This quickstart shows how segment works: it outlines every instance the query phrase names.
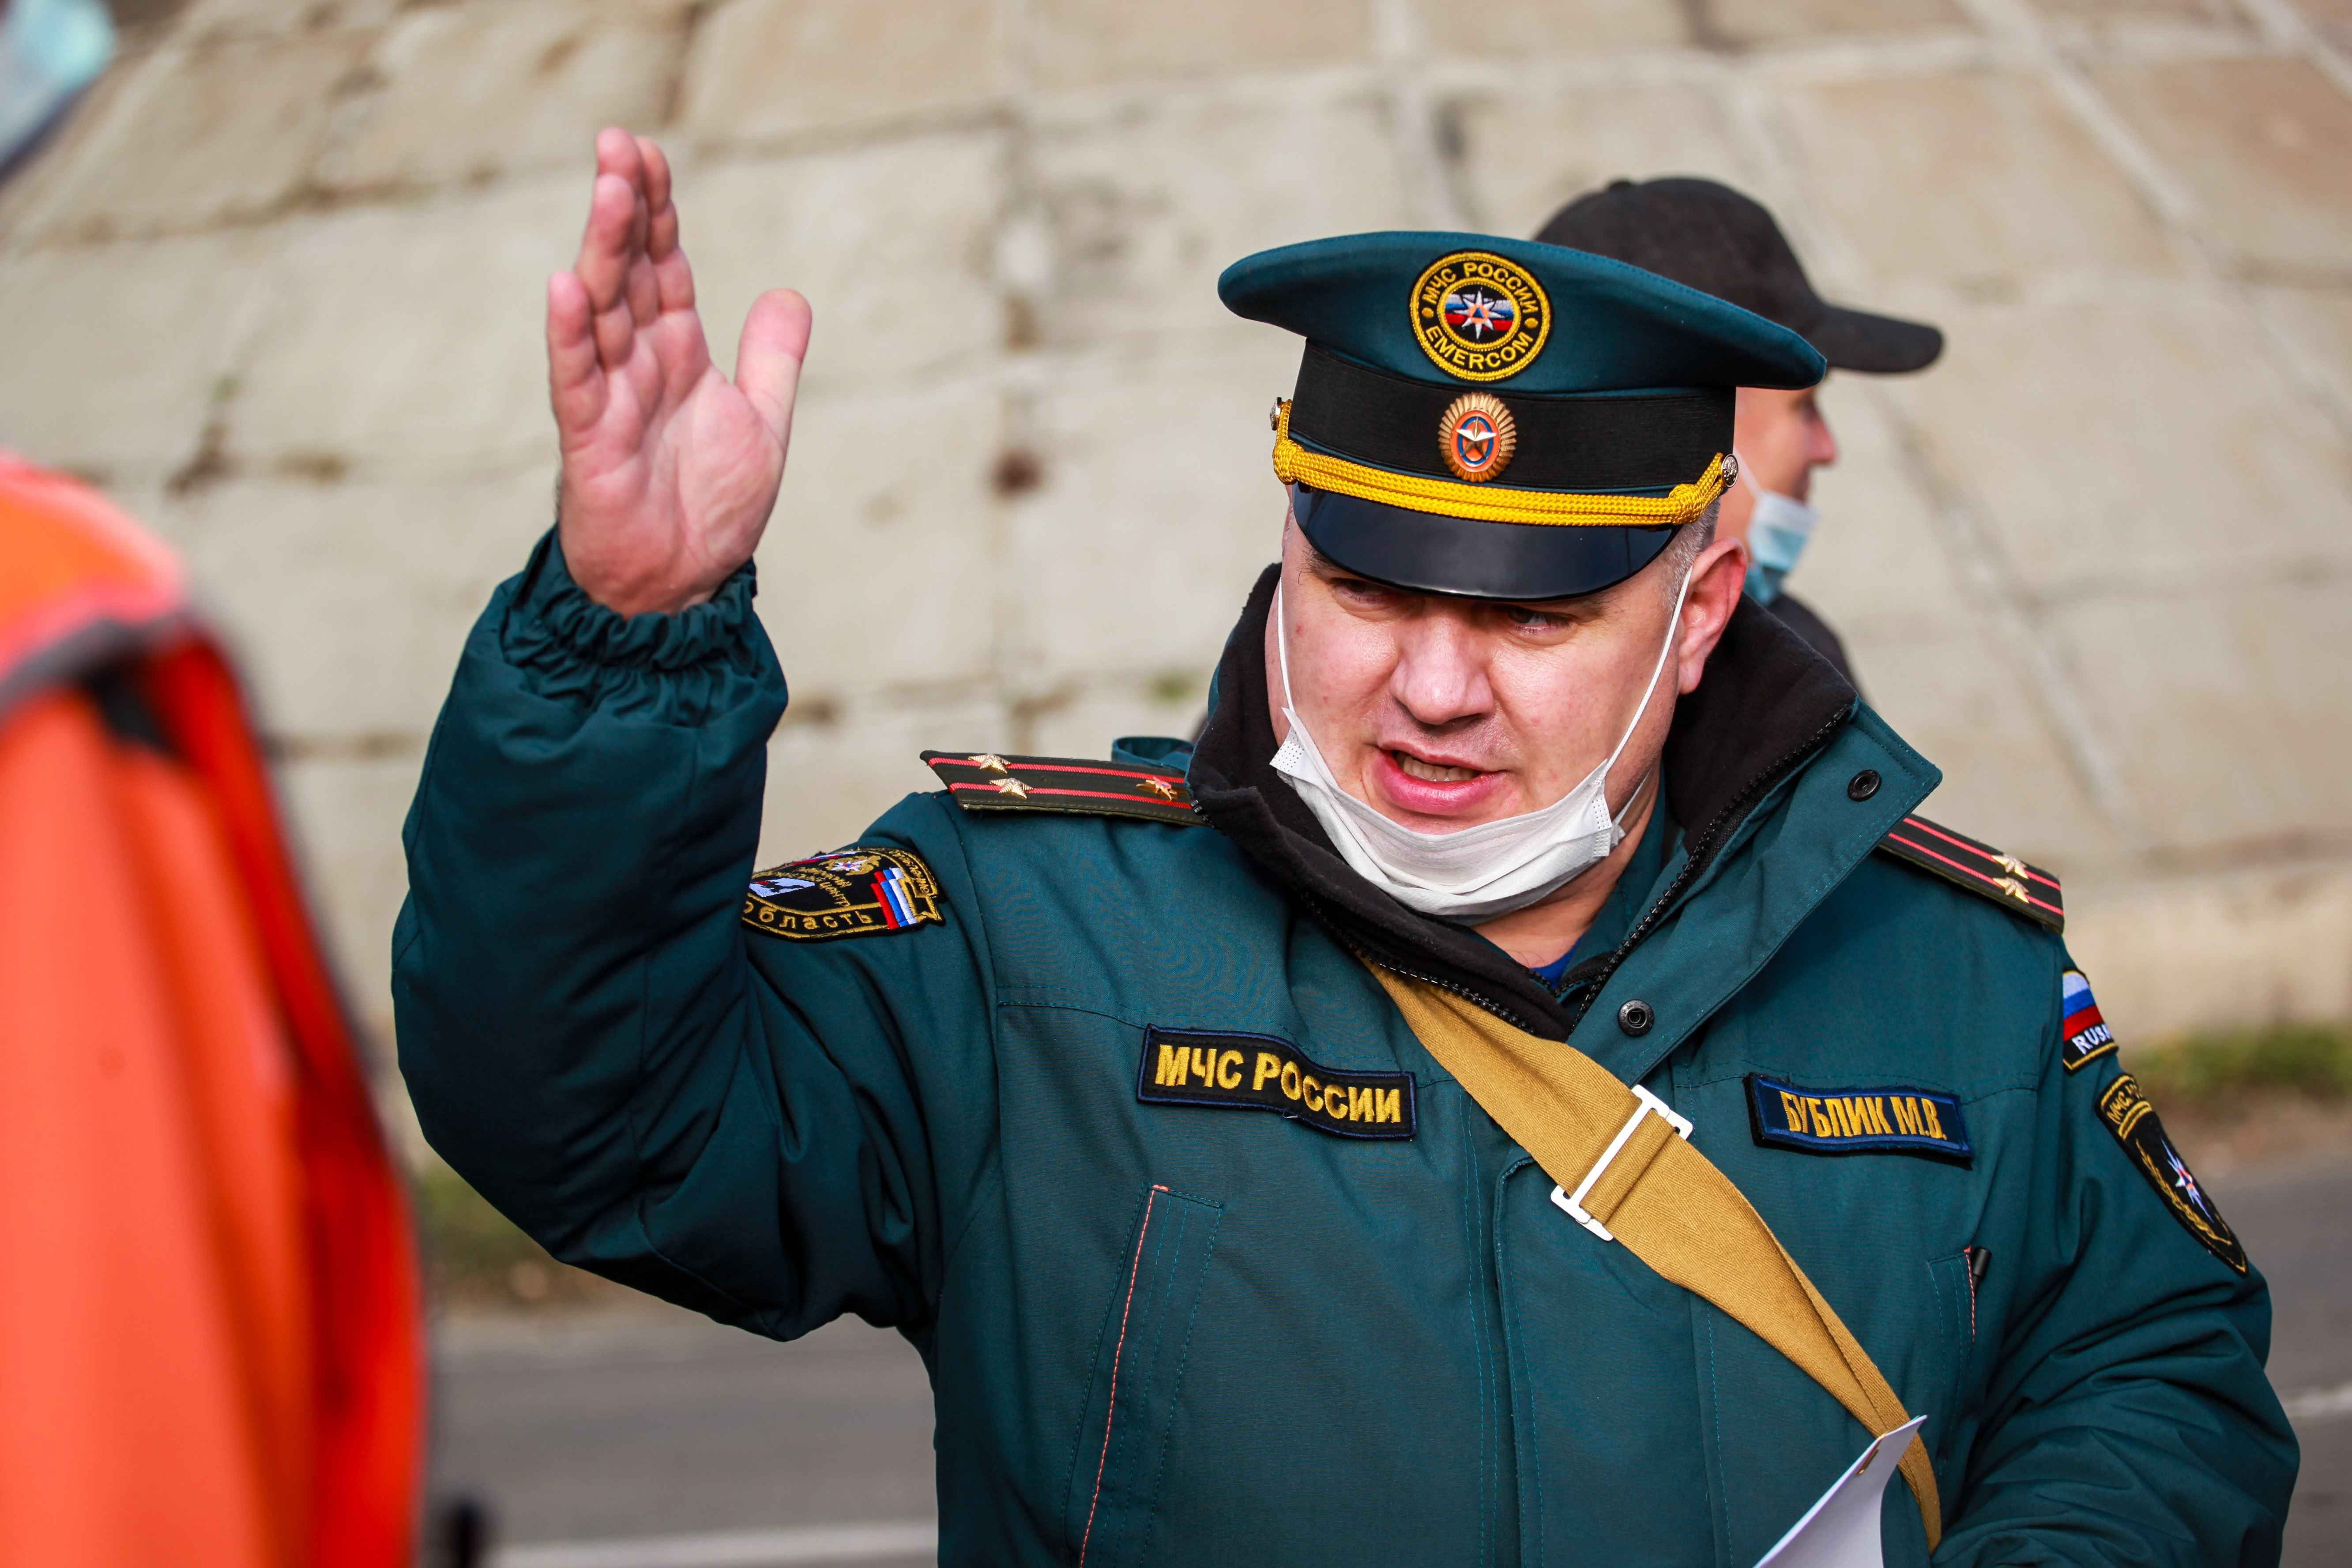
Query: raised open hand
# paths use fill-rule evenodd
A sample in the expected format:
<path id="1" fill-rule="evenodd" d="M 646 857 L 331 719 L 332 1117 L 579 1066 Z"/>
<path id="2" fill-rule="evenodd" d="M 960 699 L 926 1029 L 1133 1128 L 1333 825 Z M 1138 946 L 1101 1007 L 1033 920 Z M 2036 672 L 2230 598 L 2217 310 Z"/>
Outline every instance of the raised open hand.
<path id="1" fill-rule="evenodd" d="M 562 453 L 558 528 L 572 579 L 596 601 L 623 615 L 674 612 L 704 601 L 751 554 L 773 505 L 784 463 L 798 380 L 811 330 L 810 307 L 795 291 L 775 289 L 758 298 L 743 327 L 733 383 L 714 367 L 696 307 L 691 270 L 682 250 L 667 161 L 652 141 L 608 128 L 596 139 L 597 174 L 583 244 L 573 268 L 549 280 L 547 325 L 551 394 Z"/>

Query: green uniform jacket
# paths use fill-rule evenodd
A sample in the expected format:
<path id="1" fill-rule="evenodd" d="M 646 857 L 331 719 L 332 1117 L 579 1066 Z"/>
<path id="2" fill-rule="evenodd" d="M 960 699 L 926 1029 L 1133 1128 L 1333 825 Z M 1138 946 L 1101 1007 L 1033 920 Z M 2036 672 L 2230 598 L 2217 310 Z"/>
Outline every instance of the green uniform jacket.
<path id="1" fill-rule="evenodd" d="M 1357 954 L 1436 980 L 1652 1089 L 1696 1123 L 1696 1144 L 1748 1194 L 1915 1413 L 1927 1412 L 1952 1563 L 2274 1563 L 2296 1458 L 2265 1375 L 2266 1290 L 2193 1238 L 2103 1122 L 2095 1103 L 2120 1071 L 2112 1053 L 2069 1071 L 2061 1059 L 2062 943 L 2042 928 L 1872 849 L 1938 777 L 1792 636 L 1746 605 L 1674 728 L 1648 886 L 1621 888 L 1601 952 L 1555 993 L 1477 936 L 1407 912 L 1349 872 L 1268 762 L 1261 636 L 1273 574 L 1261 581 L 1218 671 L 1223 700 L 1188 768 L 1203 826 L 1034 812 L 965 813 L 944 794 L 908 797 L 858 842 L 918 854 L 937 879 L 941 921 L 830 940 L 782 939 L 742 923 L 770 737 L 786 694 L 743 573 L 709 606 L 624 622 L 584 598 L 546 542 L 472 633 L 405 830 L 413 889 L 394 942 L 401 1061 L 428 1138 L 463 1175 L 560 1258 L 757 1332 L 788 1340 L 848 1311 L 906 1334 L 933 1377 L 943 1563 L 1659 1563 L 1749 1568 L 1867 1442 L 1845 1410 L 1749 1331 L 1570 1220 L 1543 1173 L 1423 1050 Z M 1360 1138 L 1255 1109 L 1144 1102 L 1151 1028 L 1267 1037 L 1336 1074 L 1409 1073 L 1412 1137 Z M 1749 1074 L 1813 1091 L 1908 1085 L 1958 1100 L 1972 1161 L 1763 1146 L 1750 1121 Z M 1927 1561 L 1921 1521 L 1899 1482 L 1883 1510 L 1888 1563 Z M 1638 1036 L 1618 1023 L 1634 997 L 1656 1018 Z"/>

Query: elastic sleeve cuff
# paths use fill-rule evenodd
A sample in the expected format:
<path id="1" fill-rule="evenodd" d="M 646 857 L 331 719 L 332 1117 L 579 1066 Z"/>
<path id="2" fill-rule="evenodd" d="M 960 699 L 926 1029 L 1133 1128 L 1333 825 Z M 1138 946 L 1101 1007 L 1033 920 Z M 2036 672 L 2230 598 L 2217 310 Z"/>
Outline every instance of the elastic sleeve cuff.
<path id="1" fill-rule="evenodd" d="M 782 676 L 770 644 L 752 610 L 757 577 L 750 561 L 735 571 L 709 601 L 674 615 L 646 614 L 625 617 L 593 600 L 570 576 L 555 529 L 539 541 L 523 573 L 506 585 L 499 643 L 505 657 L 539 697 L 617 714 L 646 713 L 663 722 L 693 724 L 753 696 L 755 689 L 773 682 L 781 710 Z"/>

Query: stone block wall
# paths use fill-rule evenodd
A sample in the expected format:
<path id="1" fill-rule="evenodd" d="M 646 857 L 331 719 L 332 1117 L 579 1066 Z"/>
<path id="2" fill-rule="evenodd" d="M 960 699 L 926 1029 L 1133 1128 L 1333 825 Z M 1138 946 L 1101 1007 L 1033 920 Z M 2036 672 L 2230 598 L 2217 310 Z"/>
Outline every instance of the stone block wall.
<path id="1" fill-rule="evenodd" d="M 1613 175 L 1724 177 L 1772 205 L 1832 297 L 1939 321 L 1952 347 L 1930 374 L 1895 382 L 1840 376 L 1824 395 L 1846 456 L 1820 483 L 1826 521 L 1796 584 L 1848 634 L 1868 696 L 1948 776 L 1929 812 L 2062 872 L 2076 913 L 2073 945 L 2128 1034 L 2286 1015 L 2352 1016 L 2352 10 L 2336 0 L 1212 0 L 1148 6 L 1121 0 L 142 0 L 121 61 L 0 202 L 0 438 L 100 481 L 184 549 L 256 685 L 317 888 L 362 1015 L 384 1026 L 388 932 L 404 887 L 396 829 L 467 624 L 549 520 L 553 454 L 541 384 L 541 289 L 575 247 L 594 129 L 614 121 L 661 135 L 677 161 L 688 243 L 721 362 L 760 289 L 802 288 L 819 321 L 791 468 L 761 563 L 764 616 L 793 680 L 794 707 L 773 742 L 765 855 L 836 845 L 926 774 L 923 745 L 1094 754 L 1118 733 L 1187 731 L 1229 619 L 1278 537 L 1265 410 L 1296 369 L 1296 342 L 1221 310 L 1215 273 L 1253 248 L 1355 229 L 1418 226 L 1529 234 L 1560 201 Z"/>

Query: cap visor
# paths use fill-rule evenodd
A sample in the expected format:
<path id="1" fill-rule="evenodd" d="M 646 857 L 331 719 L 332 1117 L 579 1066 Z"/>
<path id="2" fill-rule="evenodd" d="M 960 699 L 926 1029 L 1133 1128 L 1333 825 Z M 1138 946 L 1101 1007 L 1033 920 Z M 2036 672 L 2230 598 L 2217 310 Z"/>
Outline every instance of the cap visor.
<path id="1" fill-rule="evenodd" d="M 1294 484 L 1290 487 L 1295 517 L 1306 536 L 1325 556 L 1353 573 L 1404 589 L 1501 601 L 1538 602 L 1576 596 L 1611 587 L 1638 573 L 1660 553 L 1677 531 L 1674 528 L 1496 523 L 1424 513 Z"/>
<path id="2" fill-rule="evenodd" d="M 1828 306 L 1822 320 L 1803 334 L 1833 368 L 1866 374 L 1903 374 L 1921 370 L 1939 357 L 1944 342 L 1943 333 L 1932 325 Z"/>

